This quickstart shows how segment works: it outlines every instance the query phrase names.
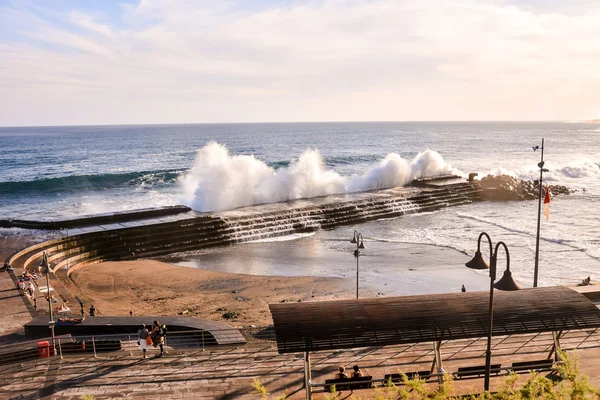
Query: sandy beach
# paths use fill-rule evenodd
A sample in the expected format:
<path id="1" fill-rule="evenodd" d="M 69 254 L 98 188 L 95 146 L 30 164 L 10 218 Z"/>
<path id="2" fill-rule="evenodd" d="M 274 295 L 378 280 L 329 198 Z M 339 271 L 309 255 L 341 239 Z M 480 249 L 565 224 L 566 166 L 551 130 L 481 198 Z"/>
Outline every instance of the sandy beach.
<path id="1" fill-rule="evenodd" d="M 195 252 L 164 257 L 159 260 L 141 260 L 122 262 L 106 262 L 77 268 L 70 276 L 102 315 L 129 315 L 130 310 L 135 315 L 186 315 L 226 322 L 234 326 L 264 326 L 272 323 L 268 303 L 353 299 L 356 295 L 356 259 L 352 254 L 352 244 L 347 241 L 320 234 L 289 241 L 250 243 L 213 248 Z M 360 298 L 431 293 L 458 292 L 463 282 L 470 290 L 487 290 L 489 281 L 485 273 L 477 273 L 463 266 L 470 257 L 457 251 L 442 247 L 370 240 L 360 258 Z M 226 314 L 235 318 L 225 319 Z"/>
<path id="2" fill-rule="evenodd" d="M 307 277 L 272 277 L 218 272 L 175 266 L 152 260 L 141 260 L 128 262 L 107 262 L 78 269 L 71 274 L 71 278 L 85 293 L 102 315 L 129 315 L 130 310 L 135 315 L 187 315 L 230 323 L 235 326 L 265 326 L 273 322 L 268 308 L 268 303 L 329 300 L 343 298 L 345 293 L 351 293 L 353 282 L 339 278 Z M 229 320 L 222 317 L 226 313 L 237 316 Z"/>
<path id="3" fill-rule="evenodd" d="M 355 246 L 346 239 L 348 228 L 339 230 L 321 231 L 314 235 L 293 240 L 258 242 L 219 247 L 183 254 L 175 254 L 155 260 L 142 260 L 100 263 L 77 268 L 69 275 L 86 299 L 94 304 L 100 315 L 146 315 L 185 315 L 225 322 L 237 327 L 254 325 L 265 326 L 272 323 L 268 305 L 272 303 L 317 301 L 356 298 L 356 259 L 352 253 Z M 466 269 L 463 264 L 471 257 L 447 247 L 391 242 L 367 237 L 365 249 L 360 249 L 360 298 L 450 292 L 459 291 L 462 283 L 471 291 L 486 290 L 489 282 L 486 274 Z M 4 257 L 41 239 L 35 236 L 24 236 L 3 237 L 1 253 Z"/>

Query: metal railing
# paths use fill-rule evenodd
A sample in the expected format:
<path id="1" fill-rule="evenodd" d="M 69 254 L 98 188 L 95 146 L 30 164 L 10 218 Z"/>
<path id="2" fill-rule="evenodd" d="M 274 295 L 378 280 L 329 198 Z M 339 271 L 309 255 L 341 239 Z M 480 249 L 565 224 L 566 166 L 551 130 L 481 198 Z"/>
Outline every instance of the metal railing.
<path id="1" fill-rule="evenodd" d="M 107 353 L 121 351 L 132 353 L 140 350 L 137 333 L 133 332 L 129 334 L 94 335 L 78 336 L 65 335 L 56 337 L 52 349 L 52 338 L 42 338 L 8 345 L 0 346 L 0 360 L 5 364 L 17 362 L 22 362 L 39 358 L 58 357 L 62 358 L 68 355 L 91 354 L 95 357 L 100 353 Z M 264 344 L 275 345 L 275 332 L 272 326 L 268 327 L 256 327 L 233 329 L 176 331 L 167 333 L 164 338 L 164 347 L 166 351 L 191 350 L 200 350 L 204 351 L 208 348 L 258 344 Z M 159 349 L 158 342 L 156 346 L 147 346 L 151 349 Z"/>

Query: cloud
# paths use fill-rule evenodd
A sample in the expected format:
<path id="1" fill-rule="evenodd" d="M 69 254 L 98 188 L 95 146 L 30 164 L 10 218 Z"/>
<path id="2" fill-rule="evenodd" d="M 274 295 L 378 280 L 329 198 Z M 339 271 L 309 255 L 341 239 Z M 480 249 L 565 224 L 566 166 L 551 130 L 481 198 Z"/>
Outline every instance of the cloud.
<path id="1" fill-rule="evenodd" d="M 246 2 L 173 1 L 144 0 L 135 5 L 123 5 L 112 19 L 82 10 L 54 11 L 31 6 L 7 6 L 0 14 L 0 68 L 0 125 L 33 124 L 343 120 L 549 120 L 589 118 L 600 111 L 600 78 L 595 70 L 600 63 L 600 6 L 586 1 L 569 3 L 569 8 L 535 1 L 523 2 L 451 0 L 393 1 L 346 1 L 342 0 L 272 3 L 249 8 Z"/>

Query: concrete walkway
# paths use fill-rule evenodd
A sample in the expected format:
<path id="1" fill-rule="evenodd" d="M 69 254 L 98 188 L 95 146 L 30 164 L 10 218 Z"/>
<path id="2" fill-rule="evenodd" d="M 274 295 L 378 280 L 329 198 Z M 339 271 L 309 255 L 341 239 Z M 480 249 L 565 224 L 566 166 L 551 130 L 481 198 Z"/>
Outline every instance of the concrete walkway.
<path id="1" fill-rule="evenodd" d="M 213 349 L 209 351 L 196 350 L 176 351 L 171 349 L 166 357 L 142 359 L 140 352 L 131 345 L 126 350 L 95 358 L 90 355 L 66 358 L 40 359 L 20 364 L 0 365 L 0 398 L 15 399 L 36 399 L 41 398 L 64 399 L 80 399 L 83 394 L 92 394 L 97 399 L 128 398 L 146 398 L 158 395 L 162 398 L 236 399 L 259 399 L 260 395 L 252 388 L 253 379 L 257 379 L 274 395 L 287 394 L 290 399 L 304 399 L 303 380 L 303 362 L 301 354 L 278 355 L 275 345 L 253 344 L 248 346 Z M 322 383 L 332 377 L 340 364 L 350 368 L 356 364 L 370 375 L 380 379 L 387 373 L 429 369 L 433 358 L 432 344 L 421 344 L 322 352 L 311 354 L 313 381 Z M 513 362 L 545 359 L 551 350 L 552 340 L 551 333 L 493 338 L 493 362 L 508 366 Z M 570 331 L 561 341 L 563 348 L 577 354 L 582 372 L 590 377 L 592 384 L 600 385 L 600 332 L 596 330 Z M 459 367 L 483 365 L 486 339 L 450 341 L 442 346 L 443 367 L 447 372 L 456 371 Z M 456 380 L 453 385 L 458 393 L 473 393 L 482 391 L 483 378 Z M 492 377 L 492 390 L 500 386 L 503 377 Z M 355 391 L 355 395 L 368 394 L 372 390 Z M 314 399 L 324 399 L 324 394 L 314 394 Z M 346 398 L 350 393 L 346 391 L 341 398 Z M 429 386 L 437 387 L 435 382 Z"/>
<path id="2" fill-rule="evenodd" d="M 19 295 L 17 287 L 17 281 L 15 274 L 23 271 L 6 272 L 0 272 L 0 343 L 3 342 L 2 336 L 14 333 L 23 329 L 23 325 L 32 319 L 34 310 L 27 298 Z M 0 265 L 15 251 L 23 248 L 24 240 L 20 237 L 5 237 L 0 239 Z"/>

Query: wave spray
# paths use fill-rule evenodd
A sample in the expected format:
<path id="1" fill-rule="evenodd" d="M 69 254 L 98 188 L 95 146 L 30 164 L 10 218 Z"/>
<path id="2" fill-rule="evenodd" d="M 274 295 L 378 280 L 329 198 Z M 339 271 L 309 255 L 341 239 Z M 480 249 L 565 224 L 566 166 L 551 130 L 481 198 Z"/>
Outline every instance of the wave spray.
<path id="1" fill-rule="evenodd" d="M 333 170 L 326 168 L 323 157 L 318 150 L 307 149 L 287 167 L 274 169 L 252 155 L 231 155 L 225 146 L 212 141 L 198 151 L 193 165 L 189 172 L 180 178 L 183 194 L 182 202 L 199 211 L 214 211 L 230 209 L 257 204 L 286 201 L 335 194 L 351 193 L 377 189 L 383 189 L 405 185 L 414 179 L 425 176 L 435 176 L 458 172 L 445 162 L 437 152 L 429 150 L 419 153 L 411 162 L 392 152 L 362 175 L 343 176 Z"/>

